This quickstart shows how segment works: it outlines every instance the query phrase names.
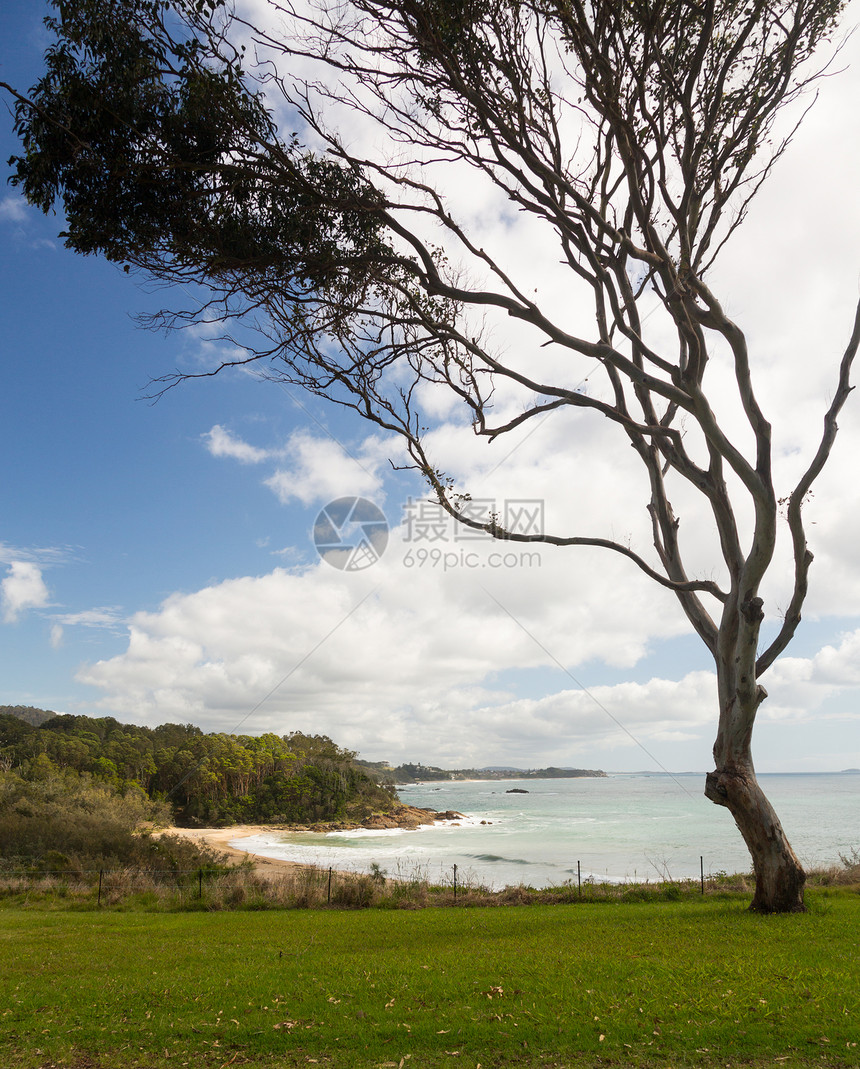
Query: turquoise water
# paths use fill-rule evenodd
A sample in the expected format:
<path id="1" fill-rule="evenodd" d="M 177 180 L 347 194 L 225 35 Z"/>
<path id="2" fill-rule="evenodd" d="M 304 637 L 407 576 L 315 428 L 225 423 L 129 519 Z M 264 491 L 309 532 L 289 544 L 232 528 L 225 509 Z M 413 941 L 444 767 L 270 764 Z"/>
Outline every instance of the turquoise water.
<path id="1" fill-rule="evenodd" d="M 361 872 L 376 864 L 390 876 L 422 876 L 450 881 L 455 863 L 459 877 L 496 888 L 514 883 L 542 887 L 591 878 L 611 881 L 698 877 L 702 863 L 705 873 L 749 871 L 749 856 L 728 811 L 703 798 L 704 774 L 671 776 L 641 774 L 592 779 L 430 783 L 399 788 L 400 799 L 411 805 L 462 812 L 466 820 L 411 831 L 271 834 L 233 840 L 233 845 L 260 855 Z M 807 866 L 834 864 L 860 846 L 860 774 L 761 775 L 761 780 L 800 859 Z M 506 794 L 514 787 L 528 790 L 528 794 Z"/>

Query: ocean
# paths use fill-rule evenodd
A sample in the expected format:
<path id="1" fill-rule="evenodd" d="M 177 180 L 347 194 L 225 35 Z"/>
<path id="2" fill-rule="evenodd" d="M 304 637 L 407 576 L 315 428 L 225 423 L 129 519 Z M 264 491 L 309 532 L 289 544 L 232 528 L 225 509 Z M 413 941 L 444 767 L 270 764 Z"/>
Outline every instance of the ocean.
<path id="1" fill-rule="evenodd" d="M 409 805 L 462 812 L 466 819 L 412 831 L 354 831 L 334 833 L 270 833 L 231 840 L 232 845 L 256 854 L 349 871 L 368 872 L 375 865 L 390 876 L 450 882 L 456 864 L 458 882 L 471 882 L 496 889 L 521 884 L 539 888 L 590 879 L 611 882 L 697 878 L 703 866 L 705 874 L 749 872 L 750 858 L 728 811 L 703 798 L 704 774 L 667 775 L 642 773 L 571 779 L 438 782 L 398 787 L 399 797 Z M 860 774 L 766 774 L 759 777 L 801 862 L 807 867 L 831 865 L 860 848 Z M 515 788 L 529 793 L 506 793 Z"/>

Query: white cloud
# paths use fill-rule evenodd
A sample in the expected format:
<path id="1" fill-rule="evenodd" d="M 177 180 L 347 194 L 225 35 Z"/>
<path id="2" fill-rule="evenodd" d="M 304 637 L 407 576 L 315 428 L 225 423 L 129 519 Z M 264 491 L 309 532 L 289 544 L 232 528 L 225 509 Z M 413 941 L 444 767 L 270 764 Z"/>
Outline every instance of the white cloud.
<path id="1" fill-rule="evenodd" d="M 370 756 L 466 764 L 520 752 L 543 753 L 545 763 L 564 763 L 559 752 L 573 756 L 591 741 L 625 747 L 633 744 L 617 723 L 589 697 L 570 689 L 538 699 L 520 699 L 494 680 L 511 669 L 556 670 L 557 662 L 574 667 L 602 658 L 630 666 L 644 654 L 651 633 L 673 634 L 682 629 L 680 614 L 640 623 L 661 599 L 621 561 L 593 554 L 524 547 L 533 556 L 526 565 L 498 543 L 403 542 L 403 528 L 395 528 L 383 559 L 363 573 L 342 573 L 324 563 L 296 574 L 279 568 L 267 575 L 226 581 L 189 595 L 173 594 L 157 611 L 133 616 L 126 653 L 84 668 L 78 678 L 104 691 L 104 706 L 150 724 L 185 717 L 214 730 L 284 731 L 294 729 L 324 732 Z M 675 684 L 593 691 L 599 701 L 612 701 L 615 716 L 637 732 L 684 730 L 707 719 L 714 705 L 700 699 L 709 684 L 691 676 L 674 705 L 667 694 Z M 597 596 L 608 577 L 615 577 L 617 597 Z M 272 694 L 245 724 L 247 713 L 268 693 Z"/>
<path id="2" fill-rule="evenodd" d="M 216 424 L 207 432 L 201 436 L 210 454 L 216 457 L 229 457 L 237 460 L 245 464 L 255 464 L 261 462 L 271 455 L 268 451 L 253 446 L 232 434 L 229 430 L 220 425 Z"/>
<path id="3" fill-rule="evenodd" d="M 520 760 L 528 765 L 601 763 L 605 767 L 703 767 L 709 763 L 717 713 L 713 674 L 679 669 L 677 677 L 591 688 L 590 696 L 554 675 L 545 690 L 520 696 L 509 672 L 557 672 L 559 662 L 574 674 L 600 663 L 630 670 L 659 642 L 689 632 L 676 601 L 617 554 L 590 549 L 475 541 L 448 519 L 419 528 L 412 517 L 400 518 L 393 503 L 386 508 L 393 531 L 384 558 L 366 572 L 347 574 L 323 564 L 218 583 L 191 594 L 172 594 L 157 611 L 133 616 L 126 652 L 84 668 L 79 679 L 102 690 L 104 708 L 148 723 L 187 718 L 210 730 L 306 730 L 328 734 L 369 757 L 459 765 Z M 559 533 L 603 534 L 647 552 L 650 534 L 645 496 L 632 451 L 616 451 L 609 430 L 576 417 L 550 420 L 535 433 L 492 451 L 467 428 L 449 425 L 432 432 L 440 465 L 464 486 L 502 511 L 511 500 L 545 500 L 545 527 Z M 266 483 L 285 502 L 313 504 L 343 495 L 382 494 L 386 459 L 397 442 L 370 437 L 351 446 L 359 465 L 331 441 L 303 432 L 292 435 L 283 453 L 290 459 Z M 809 716 L 839 685 L 850 686 L 851 643 L 846 639 L 837 650 L 778 663 L 765 680 L 771 695 L 761 714 L 769 723 Z M 708 549 L 709 527 L 699 513 L 681 509 L 682 521 L 697 554 L 692 573 L 710 576 L 715 558 Z M 571 440 L 600 485 L 613 487 L 613 495 L 589 494 L 583 466 L 571 461 Z M 271 695 L 246 722 L 246 715 L 271 691 Z M 349 614 L 370 589 L 370 599 Z"/>
<path id="4" fill-rule="evenodd" d="M 407 527 L 395 527 L 384 558 L 363 573 L 343 573 L 322 563 L 299 572 L 278 569 L 266 575 L 218 583 L 191 594 L 172 594 L 157 611 L 133 616 L 125 653 L 83 668 L 78 679 L 102 690 L 105 709 L 151 724 L 185 717 L 210 730 L 282 733 L 294 729 L 325 733 L 368 757 L 464 766 L 474 763 L 571 764 L 628 767 L 703 768 L 708 762 L 717 720 L 715 678 L 710 670 L 581 689 L 575 681 L 601 661 L 630 669 L 656 641 L 686 630 L 672 598 L 640 577 L 625 560 L 598 552 L 525 546 L 539 556 L 527 564 L 503 561 L 511 546 L 456 541 L 451 528 L 441 542 L 403 541 Z M 814 720 L 833 694 L 852 695 L 860 688 L 860 629 L 809 658 L 783 658 L 763 680 L 771 694 L 759 717 L 766 724 Z M 516 682 L 522 672 L 536 674 L 536 684 Z"/>
<path id="5" fill-rule="evenodd" d="M 250 358 L 250 352 L 238 344 L 227 334 L 225 324 L 217 319 L 210 319 L 189 324 L 183 332 L 186 343 L 178 356 L 178 361 L 181 367 L 190 369 L 191 374 L 211 373 L 228 364 L 236 364 L 240 373 L 253 374 L 252 365 L 247 364 Z"/>
<path id="6" fill-rule="evenodd" d="M 398 440 L 369 435 L 357 444 L 341 441 L 333 436 L 323 436 L 304 429 L 293 433 L 284 446 L 276 449 L 263 449 L 252 445 L 217 423 L 201 437 L 209 453 L 215 457 L 228 457 L 246 464 L 258 464 L 270 459 L 276 463 L 275 471 L 263 481 L 283 505 L 298 501 L 305 505 L 325 502 L 343 496 L 371 496 L 382 499 L 383 485 L 380 468 L 388 465 L 389 458 L 402 452 Z"/>
<path id="7" fill-rule="evenodd" d="M 43 580 L 40 568 L 31 562 L 23 561 L 12 561 L 9 567 L 9 574 L 0 583 L 0 604 L 3 608 L 4 621 L 8 623 L 16 622 L 21 613 L 29 609 L 43 607 L 49 603 L 49 592 Z"/>
<path id="8" fill-rule="evenodd" d="M 370 436 L 354 450 L 332 439 L 319 437 L 302 430 L 291 436 L 284 450 L 284 462 L 265 483 L 284 505 L 296 499 L 306 505 L 325 502 L 343 496 L 379 496 L 382 491 L 382 481 L 379 470 L 391 453 L 398 449 L 397 444 Z"/>
<path id="9" fill-rule="evenodd" d="M 116 630 L 123 622 L 123 613 L 119 608 L 111 606 L 90 609 L 72 613 L 57 614 L 54 618 L 60 627 L 71 626 L 80 626 L 93 629 Z"/>
<path id="10" fill-rule="evenodd" d="M 78 559 L 76 548 L 69 546 L 42 546 L 32 547 L 14 546 L 0 540 L 0 563 L 10 564 L 15 561 L 21 561 L 33 563 L 42 568 L 72 562 Z"/>
<path id="11" fill-rule="evenodd" d="M 820 720 L 822 716 L 851 720 L 860 720 L 860 629 L 843 634 L 838 646 L 826 645 L 810 658 L 785 656 L 779 659 L 763 680 L 770 697 L 761 708 L 762 719 L 776 721 L 790 720 L 799 722 Z M 824 711 L 828 703 L 831 710 Z"/>
<path id="12" fill-rule="evenodd" d="M 10 195 L 0 200 L 0 222 L 22 223 L 26 220 L 28 213 L 28 207 L 26 202 L 23 197 L 15 195 Z"/>

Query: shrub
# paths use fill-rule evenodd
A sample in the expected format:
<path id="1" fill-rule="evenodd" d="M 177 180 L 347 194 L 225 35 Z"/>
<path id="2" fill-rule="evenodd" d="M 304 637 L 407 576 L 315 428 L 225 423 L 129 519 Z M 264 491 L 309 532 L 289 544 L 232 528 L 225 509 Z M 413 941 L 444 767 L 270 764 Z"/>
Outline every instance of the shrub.
<path id="1" fill-rule="evenodd" d="M 347 876 L 341 874 L 333 884 L 332 889 L 331 903 L 337 906 L 354 909 L 369 907 L 373 902 L 378 886 L 377 882 L 370 876 L 363 875 Z"/>

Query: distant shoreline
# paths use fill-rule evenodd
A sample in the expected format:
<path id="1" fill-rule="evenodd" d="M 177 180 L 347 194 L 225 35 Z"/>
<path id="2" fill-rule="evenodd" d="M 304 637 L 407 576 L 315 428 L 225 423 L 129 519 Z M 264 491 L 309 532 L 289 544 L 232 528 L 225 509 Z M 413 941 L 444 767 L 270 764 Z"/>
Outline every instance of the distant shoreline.
<path id="1" fill-rule="evenodd" d="M 385 762 L 372 762 L 359 760 L 357 764 L 387 778 L 397 786 L 422 785 L 451 782 L 490 782 L 514 779 L 546 780 L 561 779 L 607 778 L 605 770 L 549 767 L 537 769 L 526 769 L 504 766 L 493 766 L 479 769 L 471 768 L 445 769 L 434 766 L 411 764 L 393 767 Z"/>

